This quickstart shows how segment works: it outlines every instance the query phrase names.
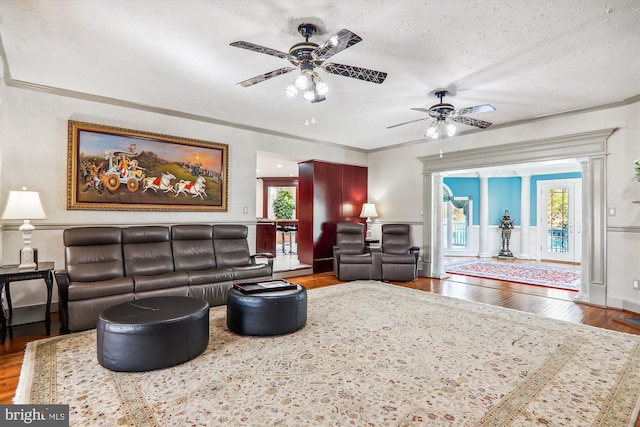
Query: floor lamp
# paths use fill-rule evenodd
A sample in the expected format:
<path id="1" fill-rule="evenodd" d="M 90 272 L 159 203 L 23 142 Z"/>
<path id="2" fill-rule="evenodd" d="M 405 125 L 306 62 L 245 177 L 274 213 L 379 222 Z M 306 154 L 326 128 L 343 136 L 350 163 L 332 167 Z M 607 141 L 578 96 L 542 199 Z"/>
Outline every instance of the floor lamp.
<path id="1" fill-rule="evenodd" d="M 369 239 L 371 238 L 371 226 L 372 218 L 378 217 L 378 214 L 376 210 L 375 204 L 371 203 L 364 203 L 360 214 L 360 218 L 366 218 L 366 238 Z"/>
<path id="2" fill-rule="evenodd" d="M 20 262 L 19 269 L 35 269 L 37 265 L 34 260 L 34 251 L 31 245 L 32 232 L 36 229 L 30 222 L 31 219 L 46 219 L 46 215 L 43 208 L 39 192 L 33 191 L 27 191 L 24 187 L 22 191 L 10 191 L 4 211 L 2 215 L 2 220 L 22 219 L 25 222 L 18 228 L 23 234 L 24 246 L 20 252 Z"/>

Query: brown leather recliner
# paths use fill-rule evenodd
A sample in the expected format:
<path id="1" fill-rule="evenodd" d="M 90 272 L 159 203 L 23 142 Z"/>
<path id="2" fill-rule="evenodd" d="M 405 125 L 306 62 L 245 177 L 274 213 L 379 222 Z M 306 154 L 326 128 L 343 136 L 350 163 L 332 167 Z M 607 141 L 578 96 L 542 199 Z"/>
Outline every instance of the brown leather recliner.
<path id="1" fill-rule="evenodd" d="M 419 255 L 419 247 L 411 246 L 410 239 L 410 226 L 407 224 L 384 224 L 382 227 L 382 242 L 379 254 L 375 254 L 376 258 L 380 256 L 381 274 L 381 279 L 388 281 L 404 281 L 409 282 L 416 279 L 418 270 L 417 266 Z"/>
<path id="2" fill-rule="evenodd" d="M 334 268 L 334 273 L 339 280 L 347 281 L 363 279 L 369 279 L 376 278 L 373 266 L 373 258 L 369 248 L 365 246 L 364 237 L 364 224 L 348 222 L 342 222 L 337 224 L 337 233 L 336 244 L 333 248 L 333 252 L 334 258 L 333 262 Z"/>

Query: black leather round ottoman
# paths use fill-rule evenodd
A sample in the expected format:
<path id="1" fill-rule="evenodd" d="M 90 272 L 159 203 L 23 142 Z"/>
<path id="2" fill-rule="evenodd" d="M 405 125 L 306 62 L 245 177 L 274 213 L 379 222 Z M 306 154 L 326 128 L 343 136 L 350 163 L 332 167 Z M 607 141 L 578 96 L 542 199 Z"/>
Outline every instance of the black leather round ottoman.
<path id="1" fill-rule="evenodd" d="M 199 299 L 171 296 L 173 297 L 154 297 L 131 301 L 108 308 L 99 315 L 97 326 L 97 355 L 99 363 L 109 370 L 129 372 L 146 371 L 168 367 L 188 361 L 199 355 L 206 349 L 209 339 L 209 303 Z"/>
<path id="2" fill-rule="evenodd" d="M 234 288 L 229 290 L 227 296 L 227 325 L 230 330 L 241 335 L 264 336 L 281 335 L 295 332 L 305 326 L 307 317 L 307 290 L 298 284 L 296 290 L 275 291 L 245 294 Z"/>

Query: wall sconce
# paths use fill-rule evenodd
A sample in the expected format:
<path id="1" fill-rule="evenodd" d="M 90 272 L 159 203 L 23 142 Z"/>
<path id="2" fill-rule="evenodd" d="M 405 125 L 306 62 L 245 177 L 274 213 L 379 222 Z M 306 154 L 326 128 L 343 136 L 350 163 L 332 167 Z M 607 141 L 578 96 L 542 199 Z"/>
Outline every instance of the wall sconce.
<path id="1" fill-rule="evenodd" d="M 35 269 L 37 266 L 34 260 L 34 251 L 31 245 L 32 232 L 36 229 L 30 222 L 30 219 L 45 219 L 47 218 L 43 207 L 39 192 L 33 191 L 27 191 L 25 186 L 22 191 L 10 191 L 4 211 L 1 218 L 4 220 L 23 219 L 24 223 L 18 228 L 23 234 L 24 246 L 20 253 L 20 262 L 19 269 Z"/>
<path id="2" fill-rule="evenodd" d="M 366 238 L 369 239 L 371 238 L 371 227 L 370 227 L 372 220 L 371 218 L 375 218 L 379 216 L 376 210 L 375 204 L 371 203 L 364 203 L 360 214 L 360 218 L 366 218 Z"/>

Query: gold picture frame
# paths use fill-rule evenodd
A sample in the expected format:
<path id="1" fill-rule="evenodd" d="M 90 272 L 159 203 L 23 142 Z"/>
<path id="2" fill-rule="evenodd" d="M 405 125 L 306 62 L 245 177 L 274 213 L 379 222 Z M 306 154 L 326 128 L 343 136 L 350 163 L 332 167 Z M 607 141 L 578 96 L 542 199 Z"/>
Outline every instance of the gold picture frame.
<path id="1" fill-rule="evenodd" d="M 205 141 L 69 120 L 68 125 L 68 157 L 67 210 L 171 211 L 193 211 L 226 212 L 228 200 L 228 145 L 216 142 Z"/>

